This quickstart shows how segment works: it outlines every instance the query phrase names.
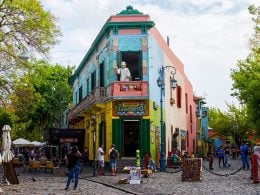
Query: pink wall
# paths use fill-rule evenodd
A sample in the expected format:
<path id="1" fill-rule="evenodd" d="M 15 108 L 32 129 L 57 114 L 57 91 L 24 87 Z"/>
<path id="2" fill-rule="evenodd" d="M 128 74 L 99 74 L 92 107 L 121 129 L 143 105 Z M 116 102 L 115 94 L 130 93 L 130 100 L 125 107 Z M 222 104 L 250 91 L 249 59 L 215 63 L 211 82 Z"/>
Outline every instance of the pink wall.
<path id="1" fill-rule="evenodd" d="M 188 97 L 187 96 L 188 106 L 188 113 L 185 114 L 186 125 L 186 129 L 189 133 L 188 140 L 189 144 L 188 145 L 186 141 L 186 147 L 189 154 L 190 154 L 194 153 L 193 148 L 193 139 L 195 139 L 195 145 L 196 143 L 196 119 L 195 110 L 196 108 L 195 103 L 193 100 L 193 88 L 191 83 L 187 77 L 184 71 L 184 65 L 172 51 L 167 44 L 159 32 L 154 26 L 150 31 L 152 36 L 156 39 L 161 48 L 163 49 L 165 53 L 174 65 L 177 70 L 178 74 L 180 74 L 183 76 L 185 85 L 184 87 L 185 93 L 183 94 L 187 93 Z M 192 108 L 191 113 L 192 111 L 192 124 L 190 122 L 190 104 Z M 184 107 L 185 110 L 186 108 L 185 96 L 186 95 L 182 96 L 182 102 L 185 102 Z M 196 145 L 195 148 L 196 150 Z M 192 129 L 191 128 L 192 125 Z"/>
<path id="2" fill-rule="evenodd" d="M 111 16 L 107 21 L 108 22 L 136 22 L 134 21 L 138 22 L 145 21 L 150 21 L 150 16 L 148 15 L 113 15 L 115 16 Z"/>
<path id="3" fill-rule="evenodd" d="M 139 29 L 120 29 L 118 32 L 118 34 L 122 35 L 137 34 L 141 34 L 141 30 Z"/>
<path id="4" fill-rule="evenodd" d="M 178 58 L 172 51 L 167 44 L 159 32 L 155 27 L 154 27 L 150 29 L 150 31 L 152 35 L 158 42 L 160 46 L 164 51 L 169 58 L 173 63 L 175 66 L 175 67 L 181 75 L 184 75 L 184 66 L 183 64 Z"/>
<path id="5" fill-rule="evenodd" d="M 187 114 L 186 112 L 186 126 L 189 133 L 188 141 L 189 143 L 189 148 L 188 150 L 189 154 L 195 153 L 196 149 L 196 124 L 197 126 L 196 117 L 196 113 L 195 115 L 196 109 L 196 105 L 193 99 L 193 88 L 191 84 L 186 75 L 185 76 L 185 90 L 188 95 L 188 108 L 189 110 Z M 190 123 L 190 111 L 192 114 L 192 123 Z M 195 139 L 195 145 L 193 149 L 193 146 L 193 139 Z M 191 112 L 190 109 L 190 104 L 191 106 Z"/>

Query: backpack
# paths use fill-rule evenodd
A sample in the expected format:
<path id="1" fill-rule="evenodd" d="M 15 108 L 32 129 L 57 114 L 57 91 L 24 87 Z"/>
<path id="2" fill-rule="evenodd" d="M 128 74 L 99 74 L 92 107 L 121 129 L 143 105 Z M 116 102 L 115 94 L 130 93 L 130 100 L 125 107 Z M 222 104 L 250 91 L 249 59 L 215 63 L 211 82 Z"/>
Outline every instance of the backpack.
<path id="1" fill-rule="evenodd" d="M 110 159 L 114 159 L 113 160 L 118 158 L 118 151 L 116 149 L 112 149 L 112 151 L 110 153 Z"/>

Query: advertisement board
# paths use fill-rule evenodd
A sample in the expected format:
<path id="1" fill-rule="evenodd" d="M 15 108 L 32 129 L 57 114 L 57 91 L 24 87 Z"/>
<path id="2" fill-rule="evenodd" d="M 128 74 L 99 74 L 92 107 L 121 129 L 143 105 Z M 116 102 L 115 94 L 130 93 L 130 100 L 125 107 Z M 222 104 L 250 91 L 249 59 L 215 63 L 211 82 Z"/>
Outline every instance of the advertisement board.
<path id="1" fill-rule="evenodd" d="M 130 167 L 130 184 L 140 184 L 141 182 L 141 171 L 140 167 Z"/>

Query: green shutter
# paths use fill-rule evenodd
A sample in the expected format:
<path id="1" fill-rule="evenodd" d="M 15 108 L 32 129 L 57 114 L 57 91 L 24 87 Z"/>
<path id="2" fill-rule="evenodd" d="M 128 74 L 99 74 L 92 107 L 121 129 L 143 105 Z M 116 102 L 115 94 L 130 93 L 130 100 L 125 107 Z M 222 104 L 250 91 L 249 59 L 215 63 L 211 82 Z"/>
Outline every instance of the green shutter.
<path id="1" fill-rule="evenodd" d="M 141 126 L 141 156 L 143 157 L 147 151 L 150 151 L 150 120 L 148 119 L 144 119 L 143 121 L 142 119 Z"/>
<path id="2" fill-rule="evenodd" d="M 112 144 L 115 144 L 120 154 L 121 157 L 122 153 L 121 155 L 122 148 L 121 150 L 122 146 L 122 129 L 121 120 L 119 119 L 112 119 Z"/>

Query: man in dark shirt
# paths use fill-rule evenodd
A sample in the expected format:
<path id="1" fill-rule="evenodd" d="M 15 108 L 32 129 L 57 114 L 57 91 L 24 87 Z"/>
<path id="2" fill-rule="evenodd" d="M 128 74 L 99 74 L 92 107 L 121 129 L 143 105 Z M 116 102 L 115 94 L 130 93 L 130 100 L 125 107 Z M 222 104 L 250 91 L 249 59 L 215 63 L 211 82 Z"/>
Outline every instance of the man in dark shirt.
<path id="1" fill-rule="evenodd" d="M 249 170 L 249 163 L 248 161 L 249 149 L 246 143 L 242 143 L 241 150 L 240 148 L 241 152 L 241 157 L 243 164 L 243 169 L 245 170 Z"/>
<path id="2" fill-rule="evenodd" d="M 75 146 L 74 146 L 69 154 L 67 154 L 67 157 L 66 164 L 69 170 L 68 176 L 67 183 L 65 190 L 67 190 L 69 187 L 71 181 L 75 176 L 74 186 L 74 190 L 76 190 L 78 183 L 78 181 L 80 170 L 79 158 L 80 160 L 82 157 L 81 153 L 79 152 L 77 147 Z"/>

